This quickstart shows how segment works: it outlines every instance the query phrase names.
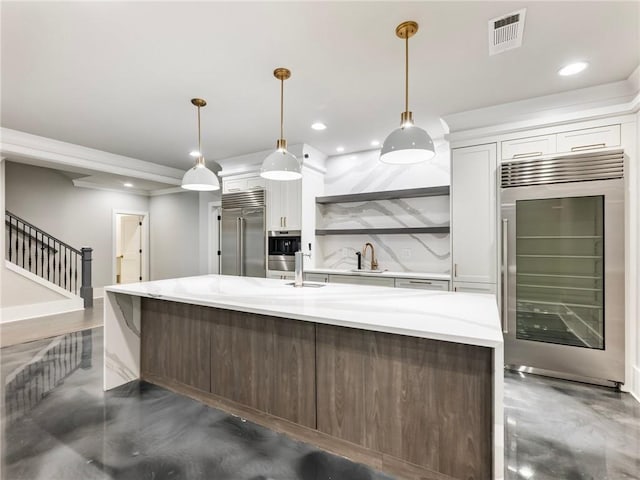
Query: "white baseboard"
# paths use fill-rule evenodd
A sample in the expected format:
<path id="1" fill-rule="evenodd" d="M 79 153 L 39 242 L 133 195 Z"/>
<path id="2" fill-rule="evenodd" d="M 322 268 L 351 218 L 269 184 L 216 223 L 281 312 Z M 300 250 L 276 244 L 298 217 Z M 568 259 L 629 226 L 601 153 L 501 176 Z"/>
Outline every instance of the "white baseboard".
<path id="1" fill-rule="evenodd" d="M 93 289 L 93 299 L 99 299 L 104 297 L 104 287 L 98 287 Z"/>
<path id="2" fill-rule="evenodd" d="M 633 375 L 632 373 L 633 381 L 632 379 L 633 384 L 630 390 L 631 395 L 640 403 L 640 366 L 633 366 L 632 369 Z"/>
<path id="3" fill-rule="evenodd" d="M 0 323 L 5 323 L 45 316 L 82 310 L 84 309 L 84 302 L 81 297 L 32 304 L 0 308 Z"/>

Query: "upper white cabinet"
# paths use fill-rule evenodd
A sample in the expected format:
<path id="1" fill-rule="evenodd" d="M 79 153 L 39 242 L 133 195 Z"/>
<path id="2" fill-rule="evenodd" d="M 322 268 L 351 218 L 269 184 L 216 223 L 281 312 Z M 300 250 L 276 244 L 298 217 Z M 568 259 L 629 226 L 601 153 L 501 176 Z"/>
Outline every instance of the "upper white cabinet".
<path id="1" fill-rule="evenodd" d="M 496 236 L 496 173 L 497 163 L 495 143 L 453 149 L 451 171 L 452 176 L 451 195 L 451 212 L 452 270 L 454 282 L 466 282 L 495 283 L 497 267 Z"/>
<path id="2" fill-rule="evenodd" d="M 265 179 L 259 176 L 249 176 L 244 175 L 240 176 L 226 177 L 222 179 L 222 192 L 223 194 L 239 192 L 265 188 Z"/>
<path id="3" fill-rule="evenodd" d="M 506 140 L 501 142 L 501 160 L 514 160 L 534 157 L 557 153 L 575 153 L 611 147 L 619 146 L 621 141 L 620 124 L 593 128 L 581 129 L 550 134 Z"/>
<path id="4" fill-rule="evenodd" d="M 620 125 L 610 125 L 602 127 L 577 130 L 560 133 L 557 136 L 557 152 L 579 152 L 608 147 L 620 146 Z"/>
<path id="5" fill-rule="evenodd" d="M 502 149 L 502 159 L 513 159 L 534 157 L 556 152 L 556 134 L 552 135 L 547 135 L 531 137 L 505 141 L 501 143 Z"/>
<path id="6" fill-rule="evenodd" d="M 280 181 L 266 180 L 268 230 L 278 231 L 287 230 L 301 230 L 302 217 L 301 196 L 301 180 L 285 181 Z"/>

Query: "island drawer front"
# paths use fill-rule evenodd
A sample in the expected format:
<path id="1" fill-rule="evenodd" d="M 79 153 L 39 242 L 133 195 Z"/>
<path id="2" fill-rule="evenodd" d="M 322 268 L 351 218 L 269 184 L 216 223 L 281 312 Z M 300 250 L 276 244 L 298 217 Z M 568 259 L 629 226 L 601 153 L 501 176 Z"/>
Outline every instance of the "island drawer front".
<path id="1" fill-rule="evenodd" d="M 413 278 L 395 278 L 395 288 L 401 288 L 422 289 L 426 290 L 449 291 L 449 282 L 445 280 L 417 279 Z"/>
<path id="2" fill-rule="evenodd" d="M 493 395 L 492 390 L 493 367 L 492 352 L 489 348 L 318 324 L 316 333 L 317 351 L 317 419 L 319 431 L 457 478 L 484 480 L 492 478 Z"/>

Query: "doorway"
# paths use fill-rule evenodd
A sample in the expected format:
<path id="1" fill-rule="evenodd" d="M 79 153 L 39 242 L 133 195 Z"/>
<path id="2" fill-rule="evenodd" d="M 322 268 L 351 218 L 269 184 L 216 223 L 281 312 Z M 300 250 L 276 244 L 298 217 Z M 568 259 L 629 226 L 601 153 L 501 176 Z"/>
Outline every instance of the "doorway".
<path id="1" fill-rule="evenodd" d="M 115 284 L 123 284 L 139 282 L 147 280 L 148 258 L 148 225 L 146 212 L 120 212 L 114 212 L 114 237 L 113 241 L 114 261 L 113 271 Z"/>

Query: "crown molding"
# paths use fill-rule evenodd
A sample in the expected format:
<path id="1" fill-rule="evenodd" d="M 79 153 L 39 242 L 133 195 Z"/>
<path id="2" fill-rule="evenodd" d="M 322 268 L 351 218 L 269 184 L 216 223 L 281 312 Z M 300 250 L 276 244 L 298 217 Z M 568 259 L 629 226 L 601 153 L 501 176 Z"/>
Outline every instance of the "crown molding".
<path id="1" fill-rule="evenodd" d="M 29 164 L 60 168 L 66 168 L 96 172 L 102 172 L 165 183 L 171 185 L 180 185 L 184 171 L 133 158 L 110 153 L 99 150 L 5 128 L 0 128 L 0 155 L 10 160 L 19 162 L 23 159 L 27 159 Z"/>

